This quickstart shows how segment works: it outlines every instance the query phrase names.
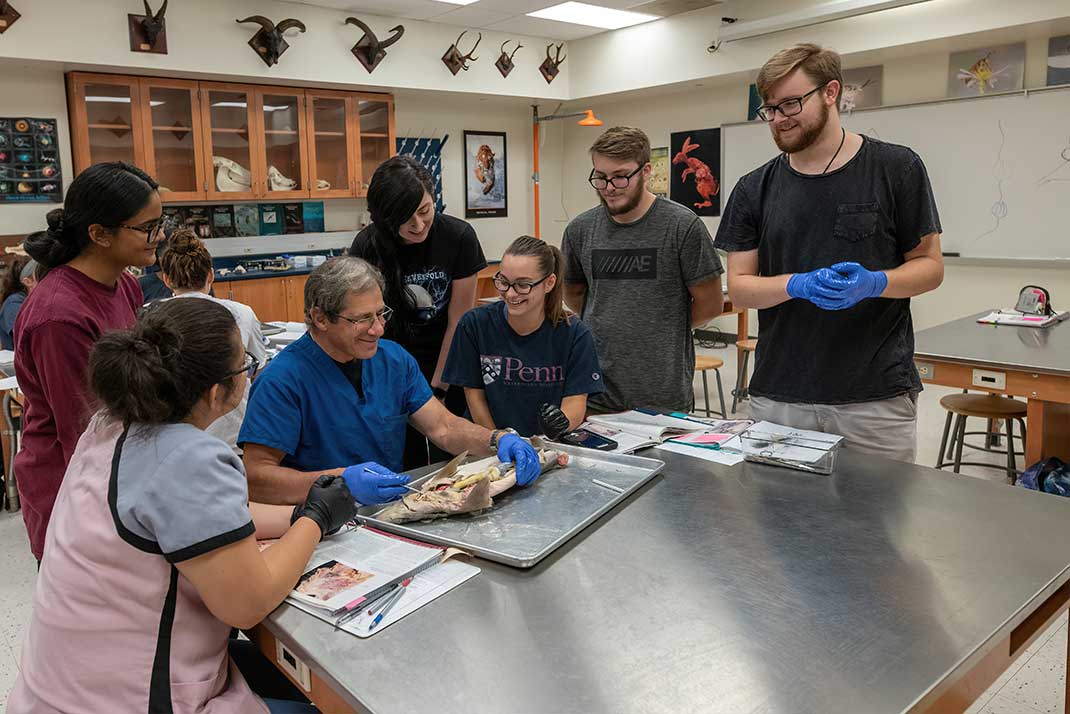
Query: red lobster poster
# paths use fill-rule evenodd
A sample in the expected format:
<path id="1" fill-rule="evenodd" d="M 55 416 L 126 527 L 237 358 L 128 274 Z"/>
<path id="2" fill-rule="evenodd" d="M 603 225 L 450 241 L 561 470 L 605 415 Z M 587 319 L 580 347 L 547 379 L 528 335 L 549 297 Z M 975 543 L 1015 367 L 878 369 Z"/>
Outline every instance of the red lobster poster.
<path id="1" fill-rule="evenodd" d="M 670 146 L 670 199 L 690 208 L 700 216 L 720 216 L 721 173 L 720 152 L 720 128 L 671 133 Z"/>

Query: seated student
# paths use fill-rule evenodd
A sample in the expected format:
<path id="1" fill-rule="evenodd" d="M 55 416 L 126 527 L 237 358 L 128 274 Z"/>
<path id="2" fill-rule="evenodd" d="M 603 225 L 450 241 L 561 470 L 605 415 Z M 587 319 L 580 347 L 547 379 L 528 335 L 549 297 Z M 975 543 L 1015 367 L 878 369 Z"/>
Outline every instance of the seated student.
<path id="1" fill-rule="evenodd" d="M 22 304 L 37 284 L 36 273 L 37 262 L 27 257 L 19 257 L 13 262 L 4 278 L 3 291 L 0 306 L 0 349 L 7 350 L 14 350 L 14 340 L 13 336 L 15 321 Z"/>
<path id="2" fill-rule="evenodd" d="M 320 474 L 341 474 L 360 504 L 383 503 L 403 496 L 408 477 L 394 473 L 402 468 L 407 423 L 450 453 L 497 454 L 499 459 L 516 463 L 518 484 L 526 485 L 540 476 L 538 453 L 514 432 L 488 429 L 450 413 L 433 394 L 415 359 L 393 341 L 381 339 L 393 311 L 383 303 L 383 276 L 363 259 L 348 256 L 329 259 L 310 273 L 304 292 L 304 311 L 308 332 L 274 358 L 254 382 L 240 436 L 252 499 L 269 503 L 297 503 Z"/>
<path id="3" fill-rule="evenodd" d="M 136 278 L 142 290 L 145 302 L 148 303 L 172 297 L 174 293 L 163 281 L 160 272 L 160 260 L 167 248 L 168 238 L 159 242 L 156 247 L 156 264 L 144 267 L 142 275 Z"/>
<path id="4" fill-rule="evenodd" d="M 203 243 L 191 230 L 181 229 L 174 232 L 167 242 L 167 248 L 159 259 L 159 274 L 162 281 L 178 298 L 199 298 L 213 301 L 224 306 L 230 311 L 237 323 L 245 350 L 260 366 L 267 362 L 267 352 L 259 321 L 252 308 L 242 303 L 209 296 L 214 276 L 211 256 Z M 247 401 L 244 395 L 242 400 L 236 408 L 209 426 L 207 431 L 232 447 L 236 445 L 238 434 L 246 411 Z"/>
<path id="5" fill-rule="evenodd" d="M 571 429 L 576 429 L 585 418 L 588 394 L 600 393 L 604 389 L 594 341 L 588 327 L 577 318 L 566 317 L 562 304 L 564 259 L 557 248 L 537 238 L 522 236 L 507 248 L 493 283 L 504 299 L 469 311 L 461 319 L 451 347 L 444 375 L 445 382 L 463 386 L 473 421 L 491 429 L 502 423 L 512 425 L 524 437 L 540 433 L 539 408 L 544 402 L 559 407 L 569 419 Z"/>
<path id="6" fill-rule="evenodd" d="M 240 402 L 250 365 L 231 313 L 207 300 L 174 300 L 149 307 L 132 330 L 114 331 L 100 338 L 89 359 L 90 388 L 104 408 L 92 418 L 72 458 L 54 507 L 18 677 L 8 703 L 7 714 L 75 712 L 217 712 L 316 711 L 307 704 L 264 702 L 252 692 L 260 683 L 244 678 L 227 653 L 231 627 L 251 628 L 281 603 L 300 576 L 318 542 L 344 525 L 355 513 L 354 501 L 343 480 L 330 476 L 312 483 L 297 508 L 250 503 L 241 461 L 225 444 L 204 432 L 206 426 Z M 282 538 L 261 553 L 256 538 Z"/>

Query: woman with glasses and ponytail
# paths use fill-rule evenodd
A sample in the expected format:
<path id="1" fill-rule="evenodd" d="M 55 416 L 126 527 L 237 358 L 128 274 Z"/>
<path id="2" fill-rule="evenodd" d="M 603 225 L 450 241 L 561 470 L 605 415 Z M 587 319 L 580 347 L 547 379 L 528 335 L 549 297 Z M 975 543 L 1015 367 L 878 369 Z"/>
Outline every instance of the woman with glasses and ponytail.
<path id="1" fill-rule="evenodd" d="M 94 164 L 76 177 L 68 189 L 63 207 L 47 214 L 48 229 L 28 236 L 23 247 L 38 264 L 39 284 L 22 305 L 15 324 L 15 370 L 25 401 L 21 450 L 15 458 L 21 504 L 33 555 L 40 561 L 52 507 L 65 470 L 90 416 L 86 372 L 91 348 L 104 332 L 132 327 L 144 297 L 136 279 L 126 271 L 129 266 L 147 267 L 155 261 L 155 246 L 162 236 L 162 207 L 155 180 L 140 170 L 122 162 Z"/>
<path id="2" fill-rule="evenodd" d="M 488 428 L 511 427 L 524 436 L 542 433 L 538 414 L 543 403 L 559 407 L 568 418 L 570 429 L 576 429 L 585 418 L 588 395 L 603 392 L 601 372 L 593 338 L 587 326 L 575 317 L 566 316 L 563 305 L 563 258 L 559 249 L 537 238 L 523 236 L 514 241 L 506 250 L 493 283 L 503 300 L 470 311 L 462 317 L 454 337 L 444 373 L 447 383 L 463 386 L 472 421 Z"/>

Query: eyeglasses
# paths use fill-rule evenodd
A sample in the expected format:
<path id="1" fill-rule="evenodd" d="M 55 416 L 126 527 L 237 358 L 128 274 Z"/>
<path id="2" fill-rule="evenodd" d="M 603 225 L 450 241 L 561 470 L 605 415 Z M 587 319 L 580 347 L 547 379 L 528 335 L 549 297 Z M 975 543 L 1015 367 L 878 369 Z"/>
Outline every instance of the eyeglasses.
<path id="1" fill-rule="evenodd" d="M 504 294 L 511 288 L 519 295 L 526 295 L 530 293 L 534 286 L 538 285 L 548 279 L 552 273 L 535 282 L 521 281 L 511 282 L 502 276 L 500 272 L 493 275 L 493 284 L 498 291 Z"/>
<path id="2" fill-rule="evenodd" d="M 626 176 L 616 176 L 610 177 L 600 176 L 596 176 L 593 169 L 588 179 L 589 183 L 597 190 L 605 190 L 610 183 L 614 188 L 622 189 L 627 188 L 631 179 L 643 169 L 645 165 L 640 165 L 639 167 Z"/>
<path id="3" fill-rule="evenodd" d="M 260 361 L 247 351 L 245 353 L 247 360 L 239 370 L 227 373 L 220 382 L 224 382 L 238 375 L 247 374 L 251 379 L 260 366 Z"/>
<path id="4" fill-rule="evenodd" d="M 802 112 L 803 104 L 808 97 L 828 85 L 827 84 L 816 87 L 800 97 L 790 98 L 783 101 L 775 105 L 762 105 L 757 110 L 757 114 L 763 121 L 770 122 L 774 120 L 777 110 L 785 117 L 793 116 Z"/>
<path id="5" fill-rule="evenodd" d="M 152 243 L 155 236 L 159 235 L 163 232 L 166 218 L 162 217 L 153 221 L 138 226 L 134 226 L 126 224 L 119 224 L 117 227 L 124 228 L 145 234 L 148 243 Z"/>
<path id="6" fill-rule="evenodd" d="M 385 306 L 377 312 L 358 318 L 351 318 L 344 315 L 338 315 L 338 317 L 352 324 L 365 329 L 371 329 L 377 320 L 381 320 L 384 325 L 391 319 L 393 312 L 392 308 Z"/>

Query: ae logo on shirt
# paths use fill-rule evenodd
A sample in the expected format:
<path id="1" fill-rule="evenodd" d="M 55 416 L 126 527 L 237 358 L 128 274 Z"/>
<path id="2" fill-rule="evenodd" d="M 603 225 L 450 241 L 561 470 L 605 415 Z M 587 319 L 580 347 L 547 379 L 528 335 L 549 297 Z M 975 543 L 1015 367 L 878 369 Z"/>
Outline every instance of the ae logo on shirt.
<path id="1" fill-rule="evenodd" d="M 642 248 L 638 249 L 593 249 L 591 253 L 593 279 L 618 279 L 622 280 L 643 279 L 657 279 L 657 248 Z"/>

